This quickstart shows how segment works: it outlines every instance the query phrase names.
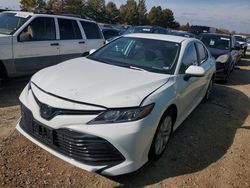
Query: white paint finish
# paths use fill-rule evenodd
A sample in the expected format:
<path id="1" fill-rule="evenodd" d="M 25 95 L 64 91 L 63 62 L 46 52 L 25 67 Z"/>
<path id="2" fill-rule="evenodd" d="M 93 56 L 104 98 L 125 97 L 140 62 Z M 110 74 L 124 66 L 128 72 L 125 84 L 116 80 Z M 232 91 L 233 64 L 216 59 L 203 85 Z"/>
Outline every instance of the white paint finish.
<path id="1" fill-rule="evenodd" d="M 185 72 L 187 75 L 194 76 L 204 76 L 205 75 L 205 71 L 202 67 L 198 66 L 194 66 L 192 65 L 189 67 L 188 68 Z"/>
<path id="2" fill-rule="evenodd" d="M 20 97 L 20 101 L 30 109 L 36 119 L 50 127 L 57 128 L 66 128 L 80 132 L 97 136 L 107 140 L 123 154 L 125 161 L 113 167 L 104 170 L 101 174 L 110 175 L 117 175 L 134 171 L 138 169 L 148 161 L 148 153 L 156 130 L 162 116 L 170 105 L 175 104 L 178 111 L 176 122 L 174 126 L 174 130 L 178 127 L 200 102 L 205 95 L 210 80 L 215 72 L 215 60 L 209 55 L 208 59 L 201 66 L 205 73 L 203 77 L 192 77 L 187 81 L 184 80 L 184 75 L 179 75 L 178 72 L 182 58 L 179 58 L 178 64 L 174 75 L 170 75 L 147 72 L 109 65 L 84 58 L 79 58 L 68 61 L 56 66 L 45 69 L 37 73 L 32 79 L 34 83 L 47 92 L 70 99 L 101 105 L 108 107 L 126 107 L 142 105 L 143 106 L 154 103 L 155 105 L 153 110 L 149 115 L 142 119 L 137 121 L 123 123 L 88 125 L 87 120 L 96 117 L 69 116 L 58 116 L 49 121 L 44 120 L 39 114 L 39 109 L 27 86 Z M 19 128 L 17 124 L 17 129 L 28 138 L 53 154 L 81 168 L 91 171 L 97 171 L 96 166 L 88 166 L 73 160 L 48 148 L 44 145 L 36 141 Z M 61 105 L 55 100 L 42 94 L 42 91 L 36 91 L 40 99 L 48 105 L 52 104 Z M 180 56 L 182 57 L 186 47 L 191 42 L 197 42 L 196 39 L 188 39 L 182 41 Z M 73 108 L 65 102 L 61 107 L 66 108 Z M 161 39 L 161 35 L 152 35 L 153 38 Z M 151 38 L 148 34 L 146 38 Z M 130 35 L 134 37 L 138 35 Z"/>
<path id="3" fill-rule="evenodd" d="M 63 61 L 63 60 L 81 56 L 84 52 L 88 52 L 91 48 L 98 48 L 104 45 L 104 39 L 86 39 L 84 31 L 79 22 L 81 20 L 89 22 L 94 22 L 92 21 L 83 19 L 75 17 L 64 16 L 43 14 L 36 14 L 29 12 L 21 12 L 22 16 L 25 17 L 31 16 L 31 18 L 24 24 L 12 35 L 0 35 L 0 60 L 9 60 L 8 63 L 11 61 L 12 65 L 5 65 L 9 76 L 12 77 L 31 74 L 42 68 L 56 64 Z M 56 40 L 46 41 L 33 41 L 19 42 L 18 37 L 23 30 L 37 17 L 45 17 L 54 18 L 55 22 L 56 34 Z M 81 33 L 83 38 L 78 40 L 60 40 L 60 36 L 57 18 L 69 19 L 77 21 L 80 27 Z M 19 11 L 7 11 L 12 13 L 19 14 Z M 50 45 L 54 43 L 58 43 L 58 46 Z M 79 44 L 79 42 L 85 41 L 84 45 L 83 43 Z M 38 60 L 32 58 L 39 58 Z M 24 69 L 27 68 L 27 70 Z"/>
<path id="4" fill-rule="evenodd" d="M 3 60 L 12 59 L 12 37 L 13 36 L 9 35 L 0 34 L 0 60 Z"/>
<path id="5" fill-rule="evenodd" d="M 134 70 L 122 67 L 115 66 L 93 61 L 86 58 L 78 58 L 76 59 L 70 60 L 56 66 L 42 70 L 35 75 L 32 79 L 34 83 L 47 92 L 73 100 L 78 101 L 101 105 L 111 108 L 116 107 L 126 107 L 139 106 L 143 98 L 162 85 L 167 82 L 169 76 L 165 74 L 160 74 L 142 71 Z M 43 82 L 45 78 L 47 82 Z"/>

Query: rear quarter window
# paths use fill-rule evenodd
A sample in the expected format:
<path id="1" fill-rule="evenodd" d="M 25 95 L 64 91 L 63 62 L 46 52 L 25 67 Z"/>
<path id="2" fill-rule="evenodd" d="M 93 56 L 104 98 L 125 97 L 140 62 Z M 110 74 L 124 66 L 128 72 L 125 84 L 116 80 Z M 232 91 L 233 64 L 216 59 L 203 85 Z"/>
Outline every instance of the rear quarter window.
<path id="1" fill-rule="evenodd" d="M 100 30 L 97 24 L 92 22 L 80 21 L 82 22 L 80 22 L 83 28 L 87 39 L 102 39 L 101 31 Z"/>

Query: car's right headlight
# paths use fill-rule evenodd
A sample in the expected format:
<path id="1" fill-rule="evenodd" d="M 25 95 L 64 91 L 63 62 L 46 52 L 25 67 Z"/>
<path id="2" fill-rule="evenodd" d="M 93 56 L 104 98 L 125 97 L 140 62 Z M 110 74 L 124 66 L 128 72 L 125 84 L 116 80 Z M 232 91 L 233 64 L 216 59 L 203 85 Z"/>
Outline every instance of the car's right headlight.
<path id="1" fill-rule="evenodd" d="M 115 109 L 111 109 L 106 111 L 102 113 L 97 117 L 89 122 L 87 123 L 90 124 L 103 124 L 118 123 L 135 121 L 143 118 L 150 114 L 154 106 L 154 104 L 152 104 L 145 106 L 141 107 L 127 108 Z"/>

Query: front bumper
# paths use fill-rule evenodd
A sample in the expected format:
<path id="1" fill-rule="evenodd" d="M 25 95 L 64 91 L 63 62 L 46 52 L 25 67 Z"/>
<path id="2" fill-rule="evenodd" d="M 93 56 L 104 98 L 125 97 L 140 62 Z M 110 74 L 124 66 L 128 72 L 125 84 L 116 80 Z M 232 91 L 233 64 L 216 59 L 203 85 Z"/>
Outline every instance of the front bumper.
<path id="1" fill-rule="evenodd" d="M 148 161 L 148 153 L 153 139 L 154 133 L 157 127 L 158 116 L 152 111 L 150 115 L 143 119 L 138 121 L 126 123 L 98 125 L 88 125 L 86 122 L 96 117 L 92 115 L 87 116 L 73 115 L 59 115 L 50 120 L 47 120 L 41 117 L 38 104 L 37 104 L 32 92 L 26 86 L 20 97 L 21 102 L 32 112 L 32 116 L 36 122 L 49 128 L 57 132 L 62 130 L 71 131 L 80 135 L 89 135 L 102 141 L 109 143 L 108 146 L 109 150 L 116 151 L 113 153 L 108 151 L 109 159 L 91 163 L 87 160 L 80 160 L 73 155 L 70 155 L 70 152 L 66 153 L 59 149 L 54 147 L 35 136 L 21 125 L 21 121 L 17 124 L 17 130 L 30 140 L 52 154 L 76 166 L 89 171 L 100 173 L 104 175 L 113 176 L 132 172 L 138 169 Z M 50 96 L 50 103 L 53 103 L 53 97 Z M 111 160 L 115 153 L 116 160 Z M 104 145 L 101 149 L 108 147 Z M 67 146 L 68 149 L 73 146 Z M 39 96 L 41 100 L 43 97 Z M 74 151 L 74 155 L 76 150 L 70 150 Z M 57 97 L 55 100 L 59 100 Z"/>

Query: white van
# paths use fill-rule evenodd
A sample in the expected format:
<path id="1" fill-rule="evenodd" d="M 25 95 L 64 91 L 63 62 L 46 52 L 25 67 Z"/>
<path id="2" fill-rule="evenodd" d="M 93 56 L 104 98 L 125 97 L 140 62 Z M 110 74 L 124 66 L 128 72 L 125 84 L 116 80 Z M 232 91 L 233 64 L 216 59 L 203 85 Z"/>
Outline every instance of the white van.
<path id="1" fill-rule="evenodd" d="M 81 56 L 88 53 L 92 49 L 96 49 L 104 45 L 105 41 L 100 29 L 96 22 L 83 19 L 77 17 L 30 13 L 31 12 L 7 11 L 0 13 L 0 79 L 9 78 L 32 74 L 41 69 L 61 62 L 72 58 Z"/>

